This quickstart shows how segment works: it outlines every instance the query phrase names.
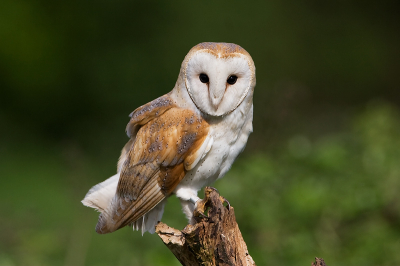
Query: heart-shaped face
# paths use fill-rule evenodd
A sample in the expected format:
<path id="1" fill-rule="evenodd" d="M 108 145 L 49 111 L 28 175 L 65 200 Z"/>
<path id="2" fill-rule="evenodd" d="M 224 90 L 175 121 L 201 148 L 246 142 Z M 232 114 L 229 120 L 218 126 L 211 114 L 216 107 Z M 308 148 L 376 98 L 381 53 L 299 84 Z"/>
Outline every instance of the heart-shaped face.
<path id="1" fill-rule="evenodd" d="M 222 43 L 221 44 L 205 43 L 194 47 L 189 53 L 184 62 L 185 85 L 189 95 L 196 106 L 204 113 L 213 116 L 223 116 L 233 111 L 238 107 L 249 92 L 254 88 L 255 82 L 255 69 L 253 61 L 249 54 L 242 48 L 239 45 Z"/>

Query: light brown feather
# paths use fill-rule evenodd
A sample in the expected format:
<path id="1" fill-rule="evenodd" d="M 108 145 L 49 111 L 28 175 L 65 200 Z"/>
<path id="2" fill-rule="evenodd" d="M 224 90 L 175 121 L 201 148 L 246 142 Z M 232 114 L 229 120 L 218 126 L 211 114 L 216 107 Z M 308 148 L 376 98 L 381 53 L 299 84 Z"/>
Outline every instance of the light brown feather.
<path id="1" fill-rule="evenodd" d="M 218 57 L 224 58 L 231 57 L 239 56 L 239 54 L 245 55 L 246 57 L 250 57 L 249 53 L 244 49 L 240 46 L 232 43 L 221 43 L 207 42 L 203 42 L 193 47 L 189 52 L 187 56 L 187 57 L 191 57 L 192 54 L 200 50 L 202 50 L 212 54 Z"/>
<path id="2" fill-rule="evenodd" d="M 193 156 L 204 141 L 208 133 L 208 124 L 200 117 L 190 110 L 173 107 L 158 117 L 156 117 L 140 128 L 134 142 L 124 163 L 117 191 L 120 196 L 127 197 L 134 201 L 146 183 L 160 170 L 159 181 L 166 188 L 162 190 L 167 194 L 171 190 L 169 185 L 163 183 L 177 184 L 175 180 L 171 183 L 170 178 L 183 177 L 176 169 L 171 170 L 178 165 L 182 164 L 187 157 L 189 161 L 193 161 Z M 185 172 L 184 167 L 181 167 L 181 172 Z"/>
<path id="3" fill-rule="evenodd" d="M 100 216 L 96 231 L 103 233 L 111 232 L 134 222 L 152 209 L 167 196 L 169 196 L 186 174 L 185 164 L 193 163 L 195 155 L 202 156 L 197 152 L 208 135 L 209 124 L 191 110 L 178 108 L 172 105 L 161 105 L 156 108 L 154 104 L 148 103 L 152 108 L 141 107 L 144 111 L 134 112 L 128 127 L 137 128 L 137 133 L 133 142 L 131 140 L 129 151 L 126 146 L 123 151 L 125 159 L 123 164 L 116 195 L 109 209 Z M 171 101 L 167 94 L 163 100 L 165 102 Z"/>

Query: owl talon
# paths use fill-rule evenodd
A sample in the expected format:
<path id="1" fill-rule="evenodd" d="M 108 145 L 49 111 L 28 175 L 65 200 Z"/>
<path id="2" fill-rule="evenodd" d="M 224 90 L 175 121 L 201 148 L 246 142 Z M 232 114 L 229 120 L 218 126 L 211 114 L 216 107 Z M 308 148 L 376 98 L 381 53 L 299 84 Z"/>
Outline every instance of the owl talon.
<path id="1" fill-rule="evenodd" d="M 193 212 L 193 215 L 196 217 L 208 218 L 208 216 L 203 213 L 206 211 L 206 206 L 207 200 L 205 199 L 198 199 L 195 204 L 195 208 Z M 191 199 L 192 201 L 192 198 Z"/>
<path id="2" fill-rule="evenodd" d="M 220 195 L 220 199 L 222 203 L 226 203 L 227 205 L 227 209 L 230 210 L 230 206 L 231 208 L 229 201 L 225 198 L 221 196 Z"/>
<path id="3" fill-rule="evenodd" d="M 207 198 L 207 194 L 208 196 L 210 192 L 213 191 L 218 192 L 216 193 L 220 194 L 218 190 L 216 188 L 212 187 L 207 187 L 206 196 Z M 230 210 L 230 204 L 228 200 L 222 196 L 220 196 L 220 199 L 222 203 L 227 203 L 227 209 Z"/>
<path id="4" fill-rule="evenodd" d="M 210 218 L 208 216 L 201 212 L 197 212 L 196 215 L 196 217 L 206 218 Z"/>
<path id="5" fill-rule="evenodd" d="M 220 194 L 218 190 L 216 188 L 212 187 L 208 187 L 209 189 L 213 190 L 219 194 Z"/>

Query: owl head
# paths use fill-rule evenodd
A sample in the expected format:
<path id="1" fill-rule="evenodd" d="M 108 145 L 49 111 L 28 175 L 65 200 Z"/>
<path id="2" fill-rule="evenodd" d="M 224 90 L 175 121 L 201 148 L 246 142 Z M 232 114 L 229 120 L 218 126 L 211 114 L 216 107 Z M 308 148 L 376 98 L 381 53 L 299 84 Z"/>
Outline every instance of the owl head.
<path id="1" fill-rule="evenodd" d="M 186 56 L 182 64 L 178 83 L 183 83 L 180 89 L 186 89 L 187 93 L 194 104 L 202 113 L 216 117 L 224 116 L 230 113 L 238 107 L 247 96 L 252 97 L 254 87 L 256 82 L 254 62 L 248 52 L 238 45 L 230 43 L 208 43 L 201 43 L 193 47 Z"/>

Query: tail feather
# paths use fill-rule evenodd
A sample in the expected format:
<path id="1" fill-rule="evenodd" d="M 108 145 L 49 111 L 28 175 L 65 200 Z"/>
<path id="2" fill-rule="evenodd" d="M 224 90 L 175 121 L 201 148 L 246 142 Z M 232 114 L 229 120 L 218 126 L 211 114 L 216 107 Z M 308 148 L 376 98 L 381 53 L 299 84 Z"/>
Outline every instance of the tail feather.
<path id="1" fill-rule="evenodd" d="M 120 173 L 117 174 L 98 184 L 92 187 L 85 196 L 83 200 L 81 201 L 85 206 L 93 208 L 100 212 L 104 212 L 110 204 L 116 192 L 118 184 Z"/>
<path id="2" fill-rule="evenodd" d="M 91 188 L 82 201 L 84 205 L 95 209 L 101 213 L 96 227 L 96 231 L 101 234 L 109 233 L 127 225 L 131 225 L 133 230 L 142 231 L 142 235 L 147 231 L 151 233 L 155 233 L 155 227 L 158 221 L 160 221 L 164 210 L 164 206 L 166 202 L 165 196 L 162 192 L 156 180 L 145 186 L 143 193 L 136 201 L 132 201 L 127 198 L 121 198 L 116 193 L 120 175 L 119 173 L 98 184 Z"/>

